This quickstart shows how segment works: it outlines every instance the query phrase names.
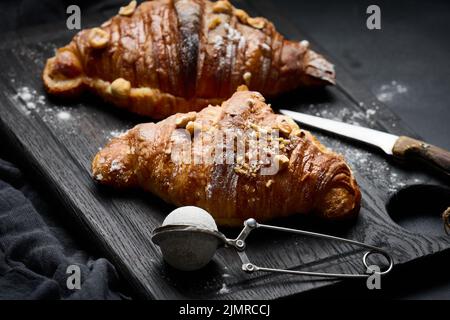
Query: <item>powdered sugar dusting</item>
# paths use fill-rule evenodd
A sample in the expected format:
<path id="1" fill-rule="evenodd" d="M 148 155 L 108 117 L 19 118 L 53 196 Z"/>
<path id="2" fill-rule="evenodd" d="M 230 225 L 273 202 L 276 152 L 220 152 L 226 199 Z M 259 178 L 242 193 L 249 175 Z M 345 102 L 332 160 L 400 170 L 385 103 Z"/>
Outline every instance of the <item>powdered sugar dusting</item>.
<path id="1" fill-rule="evenodd" d="M 205 188 L 205 194 L 207 199 L 211 199 L 212 197 L 212 185 L 209 183 L 208 183 Z"/>
<path id="2" fill-rule="evenodd" d="M 331 109 L 327 106 L 321 105 L 315 105 L 311 104 L 308 108 L 308 113 L 317 116 L 337 121 L 345 122 L 351 124 L 362 126 L 375 126 L 376 122 L 376 114 L 379 107 L 375 105 L 371 108 L 364 110 L 360 110 L 350 109 L 344 106 L 336 109 Z"/>
<path id="3" fill-rule="evenodd" d="M 108 135 L 110 138 L 114 138 L 123 136 L 126 132 L 126 130 L 114 130 L 110 131 Z"/>
<path id="4" fill-rule="evenodd" d="M 406 186 L 406 180 L 402 177 L 392 170 L 392 166 L 386 159 L 374 156 L 374 153 L 361 149 L 357 149 L 353 146 L 348 146 L 339 141 L 332 142 L 330 147 L 335 151 L 342 154 L 351 167 L 360 174 L 367 177 L 383 177 L 386 179 L 378 179 L 372 183 L 380 184 L 380 189 L 387 190 L 390 192 L 394 192 Z"/>
<path id="5" fill-rule="evenodd" d="M 381 85 L 381 86 L 377 91 L 376 96 L 379 101 L 383 102 L 387 102 L 391 101 L 397 96 L 401 94 L 404 94 L 408 92 L 408 88 L 404 85 L 397 82 L 397 81 L 394 80 L 390 83 Z"/>
<path id="6" fill-rule="evenodd" d="M 232 61 L 236 43 L 239 46 L 243 46 L 245 43 L 245 39 L 239 31 L 231 26 L 227 23 L 223 23 L 223 27 L 226 32 L 224 36 L 217 35 L 214 39 L 213 45 L 216 51 L 222 50 L 225 45 L 225 55 L 219 55 L 219 64 L 221 69 L 224 69 L 229 62 Z"/>
<path id="7" fill-rule="evenodd" d="M 242 35 L 239 31 L 232 27 L 227 23 L 226 24 L 225 22 L 224 27 L 227 32 L 227 34 L 226 36 L 228 40 L 233 41 L 238 41 L 241 39 Z"/>
<path id="8" fill-rule="evenodd" d="M 420 180 L 414 177 L 400 173 L 401 171 L 392 164 L 387 157 L 377 154 L 376 151 L 369 148 L 361 148 L 357 145 L 352 143 L 347 143 L 345 139 L 328 135 L 321 132 L 314 132 L 321 142 L 332 150 L 343 155 L 347 162 L 354 171 L 365 177 L 370 178 L 373 184 L 377 185 L 379 190 L 387 190 L 390 194 L 412 183 L 418 183 Z M 377 114 L 379 107 L 376 103 L 372 103 L 367 109 L 352 108 L 344 106 L 310 105 L 304 111 L 309 114 L 329 119 L 366 127 L 378 128 L 376 120 Z M 364 106 L 364 103 L 359 103 L 360 108 Z"/>
<path id="9" fill-rule="evenodd" d="M 223 283 L 221 288 L 218 292 L 218 294 L 226 294 L 230 292 L 230 289 L 227 287 L 226 283 Z"/>
<path id="10" fill-rule="evenodd" d="M 30 115 L 32 110 L 35 110 L 44 105 L 45 101 L 45 97 L 41 95 L 38 95 L 36 90 L 26 86 L 22 86 L 17 89 L 17 94 L 13 96 L 13 100 L 15 100 L 17 105 L 22 112 L 26 115 Z M 14 79 L 12 79 L 11 82 L 14 83 Z"/>
<path id="11" fill-rule="evenodd" d="M 214 41 L 214 49 L 216 50 L 220 50 L 224 43 L 223 39 L 220 35 L 216 35 L 218 36 L 215 36 Z"/>
<path id="12" fill-rule="evenodd" d="M 66 121 L 71 119 L 72 117 L 70 113 L 66 111 L 59 111 L 56 115 L 59 120 Z"/>
<path id="13" fill-rule="evenodd" d="M 66 122 L 74 118 L 70 112 L 70 108 L 64 107 L 50 107 L 46 106 L 46 97 L 43 95 L 38 93 L 37 90 L 27 86 L 21 86 L 17 88 L 17 92 L 12 98 L 17 106 L 21 112 L 27 116 L 31 116 L 33 111 L 35 116 L 38 113 L 44 122 L 49 123 L 53 125 L 57 125 L 61 123 Z M 15 84 L 15 81 L 12 77 L 11 83 Z"/>
<path id="14" fill-rule="evenodd" d="M 111 162 L 110 171 L 110 172 L 119 171 L 123 168 L 123 165 L 119 160 L 115 159 Z"/>

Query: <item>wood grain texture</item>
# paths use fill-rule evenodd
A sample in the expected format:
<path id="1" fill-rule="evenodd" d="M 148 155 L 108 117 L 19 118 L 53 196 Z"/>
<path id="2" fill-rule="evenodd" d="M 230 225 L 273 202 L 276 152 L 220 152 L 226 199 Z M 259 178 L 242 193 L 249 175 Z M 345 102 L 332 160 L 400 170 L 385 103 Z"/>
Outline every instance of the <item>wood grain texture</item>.
<path id="1" fill-rule="evenodd" d="M 249 275 L 242 272 L 237 254 L 231 250 L 221 249 L 205 269 L 188 275 L 174 270 L 162 263 L 159 250 L 150 240 L 151 232 L 173 208 L 154 196 L 136 191 L 118 192 L 97 186 L 90 177 L 90 164 L 93 156 L 113 134 L 129 128 L 143 119 L 115 109 L 89 96 L 79 103 L 70 104 L 45 96 L 40 77 L 45 59 L 53 54 L 53 49 L 67 42 L 73 35 L 63 30 L 56 32 L 53 26 L 24 32 L 19 39 L 7 38 L 0 47 L 0 66 L 3 71 L 0 75 L 0 129 L 5 137 L 28 165 L 28 170 L 40 177 L 67 209 L 63 214 L 74 216 L 79 223 L 78 231 L 89 238 L 116 266 L 138 295 L 144 298 L 169 299 L 191 298 L 212 299 L 270 299 L 288 296 L 336 283 L 336 280 L 256 273 Z M 425 183 L 438 184 L 432 178 L 411 168 L 402 168 L 394 162 L 388 162 L 381 155 L 363 146 L 340 140 L 335 137 L 317 132 L 317 136 L 324 144 L 345 155 L 356 173 L 363 195 L 361 214 L 357 220 L 347 224 L 329 225 L 303 217 L 297 217 L 271 222 L 274 224 L 333 234 L 380 246 L 392 253 L 397 265 L 450 248 L 450 239 L 444 236 L 418 234 L 407 230 L 394 223 L 386 211 L 386 203 L 389 197 L 405 185 Z M 299 236 L 258 230 L 249 239 L 248 253 L 252 261 L 261 266 L 332 272 L 363 272 L 360 250 L 349 245 Z M 378 108 L 374 117 L 357 119 L 361 124 L 399 134 L 413 135 L 400 120 L 353 80 L 337 63 L 339 86 L 323 90 L 292 93 L 272 102 L 274 106 L 289 107 L 293 110 L 314 113 L 325 109 L 331 114 L 340 114 L 344 107 L 352 114 L 365 113 L 368 106 L 377 103 Z M 274 21 L 280 31 L 290 38 L 303 38 L 296 29 L 277 15 L 270 1 L 250 1 L 255 7 L 245 7 L 244 3 L 236 3 L 254 15 L 263 15 Z M 33 101 L 28 101 L 23 93 L 25 87 L 32 91 Z M 236 235 L 238 230 L 221 230 L 228 236 Z M 60 111 L 67 112 L 63 118 Z"/>

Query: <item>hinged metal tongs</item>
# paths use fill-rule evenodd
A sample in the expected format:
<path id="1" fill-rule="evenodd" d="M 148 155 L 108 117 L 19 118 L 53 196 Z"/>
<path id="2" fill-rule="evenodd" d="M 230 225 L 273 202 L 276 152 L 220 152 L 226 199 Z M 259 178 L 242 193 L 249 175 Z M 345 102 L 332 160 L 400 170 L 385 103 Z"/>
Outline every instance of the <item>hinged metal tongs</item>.
<path id="1" fill-rule="evenodd" d="M 393 264 L 393 259 L 386 251 L 380 248 L 360 242 L 343 238 L 301 230 L 262 224 L 251 218 L 245 221 L 243 229 L 236 239 L 226 239 L 226 244 L 236 249 L 242 263 L 242 270 L 246 272 L 251 273 L 258 271 L 267 272 L 283 273 L 314 276 L 340 278 L 364 278 L 370 275 L 370 269 L 372 273 L 377 272 L 372 269 L 368 262 L 368 257 L 372 254 L 376 253 L 380 254 L 386 258 L 388 262 L 388 266 L 386 270 L 377 273 L 384 275 L 391 271 Z M 369 273 L 367 274 L 351 274 L 329 273 L 302 271 L 271 268 L 258 266 L 250 261 L 245 251 L 246 247 L 246 239 L 252 231 L 258 228 L 284 232 L 288 232 L 303 235 L 344 242 L 369 249 L 363 256 L 362 259 L 363 264 Z"/>

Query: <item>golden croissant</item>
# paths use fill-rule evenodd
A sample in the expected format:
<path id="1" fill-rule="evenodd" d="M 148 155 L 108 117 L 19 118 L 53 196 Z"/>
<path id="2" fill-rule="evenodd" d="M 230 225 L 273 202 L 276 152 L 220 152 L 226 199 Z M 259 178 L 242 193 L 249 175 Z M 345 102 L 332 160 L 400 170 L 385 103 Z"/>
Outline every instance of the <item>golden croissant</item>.
<path id="1" fill-rule="evenodd" d="M 208 106 L 199 112 L 179 113 L 157 123 L 139 124 L 119 137 L 113 139 L 95 157 L 92 164 L 93 177 L 100 183 L 118 187 L 139 187 L 156 195 L 168 202 L 178 206 L 191 205 L 199 206 L 211 213 L 220 225 L 238 226 L 246 219 L 252 217 L 260 221 L 299 213 L 316 215 L 329 219 L 339 219 L 354 216 L 359 212 L 361 195 L 350 168 L 341 156 L 327 149 L 308 132 L 300 129 L 294 121 L 286 116 L 275 114 L 260 93 L 244 90 L 237 92 L 220 106 Z"/>
<path id="2" fill-rule="evenodd" d="M 155 119 L 161 119 L 178 112 L 197 111 L 210 104 L 217 104 L 229 98 L 240 84 L 244 84 L 268 97 L 292 90 L 302 86 L 319 86 L 335 82 L 334 67 L 320 55 L 309 49 L 308 41 L 295 42 L 286 40 L 276 30 L 272 23 L 261 17 L 250 17 L 245 11 L 235 8 L 227 1 L 212 2 L 204 0 L 157 0 L 143 3 L 137 7 L 135 1 L 120 9 L 119 14 L 98 27 L 80 31 L 68 45 L 57 50 L 56 55 L 47 61 L 43 74 L 44 87 L 51 94 L 58 96 L 75 96 L 87 90 L 115 105 Z"/>

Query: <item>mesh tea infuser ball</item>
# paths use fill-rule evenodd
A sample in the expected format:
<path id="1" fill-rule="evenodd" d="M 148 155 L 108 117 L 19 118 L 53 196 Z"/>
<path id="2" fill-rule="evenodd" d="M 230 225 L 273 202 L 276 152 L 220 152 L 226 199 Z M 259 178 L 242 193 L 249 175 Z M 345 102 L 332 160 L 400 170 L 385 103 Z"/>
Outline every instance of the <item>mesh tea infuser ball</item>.
<path id="1" fill-rule="evenodd" d="M 212 258 L 218 247 L 224 244 L 225 238 L 221 233 L 217 231 L 217 226 L 212 216 L 206 211 L 198 207 L 190 206 L 185 206 L 172 211 L 165 219 L 161 227 L 155 230 L 152 240 L 159 245 L 165 261 L 170 265 L 177 269 L 185 271 L 190 271 L 199 269 L 206 265 Z"/>

